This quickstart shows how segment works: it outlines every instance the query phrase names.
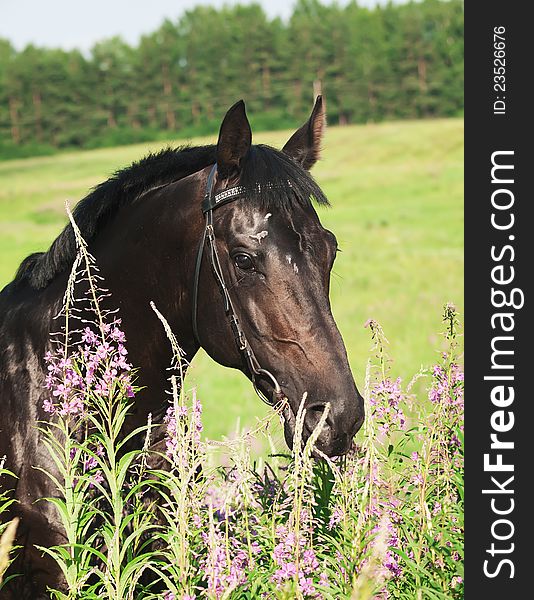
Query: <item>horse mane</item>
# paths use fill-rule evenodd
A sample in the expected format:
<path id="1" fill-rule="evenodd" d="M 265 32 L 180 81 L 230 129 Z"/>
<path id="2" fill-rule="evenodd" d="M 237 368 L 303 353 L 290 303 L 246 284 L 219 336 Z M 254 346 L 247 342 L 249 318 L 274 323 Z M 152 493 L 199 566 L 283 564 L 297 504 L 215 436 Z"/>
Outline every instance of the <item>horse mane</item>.
<path id="1" fill-rule="evenodd" d="M 112 215 L 121 208 L 130 205 L 140 196 L 154 188 L 175 182 L 216 162 L 216 145 L 168 148 L 153 153 L 123 169 L 116 171 L 110 178 L 94 187 L 74 208 L 73 217 L 85 241 L 89 243 Z M 256 145 L 251 147 L 243 162 L 239 184 L 247 188 L 247 200 L 264 208 L 289 212 L 296 202 L 301 205 L 309 205 L 313 199 L 320 204 L 328 204 L 326 197 L 311 175 L 286 154 L 267 145 Z M 33 289 L 43 289 L 60 273 L 71 267 L 77 251 L 73 229 L 69 222 L 47 251 L 32 254 L 23 260 L 13 280 L 15 285 L 26 281 Z"/>

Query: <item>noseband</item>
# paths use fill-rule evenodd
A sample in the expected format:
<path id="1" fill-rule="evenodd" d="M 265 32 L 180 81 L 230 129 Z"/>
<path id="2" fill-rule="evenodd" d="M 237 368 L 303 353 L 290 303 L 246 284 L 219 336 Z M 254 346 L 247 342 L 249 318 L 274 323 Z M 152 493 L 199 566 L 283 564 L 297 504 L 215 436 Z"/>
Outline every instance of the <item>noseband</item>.
<path id="1" fill-rule="evenodd" d="M 197 252 L 194 275 L 192 310 L 192 320 L 194 337 L 200 346 L 197 321 L 199 284 L 200 274 L 204 250 L 207 240 L 208 254 L 215 279 L 223 298 L 225 313 L 229 320 L 236 344 L 243 358 L 249 372 L 255 390 L 259 397 L 267 404 L 271 406 L 281 401 L 284 397 L 279 384 L 274 375 L 267 370 L 262 368 L 251 347 L 241 327 L 226 284 L 217 251 L 215 234 L 213 226 L 213 211 L 219 207 L 244 196 L 246 189 L 242 186 L 237 186 L 226 189 L 213 195 L 217 165 L 215 164 L 209 174 L 207 182 L 206 191 L 202 205 L 202 210 L 205 216 L 205 228 Z M 274 387 L 273 398 L 269 400 L 258 387 L 257 379 L 262 376 L 270 380 Z"/>

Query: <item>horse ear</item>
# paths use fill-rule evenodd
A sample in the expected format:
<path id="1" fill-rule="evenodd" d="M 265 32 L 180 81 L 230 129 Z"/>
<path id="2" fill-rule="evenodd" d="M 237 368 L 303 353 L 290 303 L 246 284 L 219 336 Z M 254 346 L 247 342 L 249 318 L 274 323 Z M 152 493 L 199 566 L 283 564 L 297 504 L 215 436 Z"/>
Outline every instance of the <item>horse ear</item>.
<path id="1" fill-rule="evenodd" d="M 221 125 L 217 146 L 217 166 L 220 177 L 224 179 L 239 172 L 241 161 L 248 151 L 251 145 L 252 138 L 252 134 L 249 122 L 246 115 L 244 101 L 240 100 L 229 109 L 224 118 Z"/>
<path id="2" fill-rule="evenodd" d="M 283 148 L 283 152 L 290 156 L 304 168 L 308 170 L 316 163 L 320 156 L 320 147 L 326 124 L 326 118 L 323 99 L 320 94 L 316 100 L 315 104 L 310 117 L 306 123 L 296 131 L 288 141 Z"/>

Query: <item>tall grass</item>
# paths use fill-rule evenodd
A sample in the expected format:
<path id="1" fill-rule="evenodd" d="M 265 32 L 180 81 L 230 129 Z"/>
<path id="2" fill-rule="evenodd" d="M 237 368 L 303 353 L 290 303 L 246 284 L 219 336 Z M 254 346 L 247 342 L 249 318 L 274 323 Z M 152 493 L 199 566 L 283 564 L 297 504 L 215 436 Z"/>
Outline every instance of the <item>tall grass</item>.
<path id="1" fill-rule="evenodd" d="M 51 419 L 40 427 L 58 472 L 49 475 L 59 493 L 48 501 L 54 503 L 66 531 L 67 543 L 44 549 L 61 567 L 67 584 L 49 593 L 56 599 L 94 598 L 164 600 L 278 598 L 282 599 L 457 598 L 463 597 L 463 374 L 460 367 L 459 321 L 453 305 L 444 307 L 444 343 L 437 362 L 406 384 L 392 377 L 387 340 L 378 322 L 368 321 L 372 347 L 365 378 L 366 421 L 363 432 L 345 457 L 330 460 L 313 447 L 326 419 L 329 405 L 306 444 L 301 443 L 305 409 L 305 395 L 296 416 L 293 451 L 253 462 L 250 449 L 258 436 L 269 438 L 271 420 L 279 414 L 275 410 L 258 427 L 214 448 L 202 439 L 202 407 L 199 390 L 187 390 L 183 383 L 185 360 L 164 316 L 153 306 L 166 331 L 174 356 L 169 372 L 168 407 L 162 423 L 152 422 L 124 437 L 123 426 L 136 396 L 135 373 L 127 358 L 126 342 L 117 313 L 101 308 L 110 301 L 94 262 L 74 223 L 79 251 L 68 283 L 53 352 L 47 356 L 49 398 L 44 402 Z M 429 398 L 415 398 L 412 392 L 414 380 L 426 378 Z M 214 449 L 220 459 L 214 466 Z"/>
<path id="2" fill-rule="evenodd" d="M 4 580 L 5 573 L 11 561 L 9 556 L 12 552 L 15 539 L 16 530 L 18 525 L 18 518 L 8 519 L 2 519 L 6 515 L 9 508 L 14 502 L 11 489 L 3 489 L 0 486 L 0 589 L 17 574 L 13 574 Z M 0 476 L 4 481 L 11 480 L 15 478 L 14 474 L 6 469 L 4 469 L 4 465 L 6 457 L 0 457 Z"/>

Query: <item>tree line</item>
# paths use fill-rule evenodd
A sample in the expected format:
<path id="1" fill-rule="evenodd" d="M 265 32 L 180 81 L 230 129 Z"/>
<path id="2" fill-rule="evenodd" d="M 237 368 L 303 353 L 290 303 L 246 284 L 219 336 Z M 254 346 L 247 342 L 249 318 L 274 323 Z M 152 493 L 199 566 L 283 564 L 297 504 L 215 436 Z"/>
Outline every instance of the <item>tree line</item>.
<path id="1" fill-rule="evenodd" d="M 299 0 L 287 22 L 277 18 L 269 19 L 258 4 L 217 8 L 199 6 L 186 12 L 177 21 L 166 20 L 155 32 L 143 36 L 135 47 L 116 37 L 96 43 L 89 53 L 29 46 L 17 52 L 8 40 L 0 39 L 0 150 L 15 156 L 26 148 L 32 153 L 66 147 L 91 147 L 213 132 L 225 110 L 239 98 L 245 98 L 255 129 L 292 127 L 308 114 L 314 93 L 324 93 L 330 122 L 338 124 L 457 115 L 463 111 L 463 0 L 429 0 L 364 8 L 353 1 L 343 7 L 336 4 L 324 5 L 317 0 Z"/>

